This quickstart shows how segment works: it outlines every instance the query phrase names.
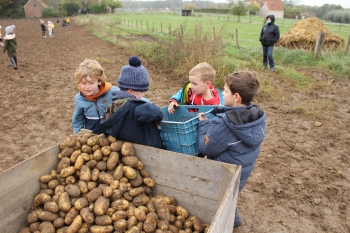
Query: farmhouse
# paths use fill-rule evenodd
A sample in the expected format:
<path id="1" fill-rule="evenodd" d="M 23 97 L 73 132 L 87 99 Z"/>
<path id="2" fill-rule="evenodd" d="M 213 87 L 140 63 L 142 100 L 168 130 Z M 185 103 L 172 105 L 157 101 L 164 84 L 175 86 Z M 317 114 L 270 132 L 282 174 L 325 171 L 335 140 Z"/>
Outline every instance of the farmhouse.
<path id="1" fill-rule="evenodd" d="M 257 2 L 259 4 L 260 8 L 259 12 L 258 13 L 259 16 L 266 17 L 266 16 L 271 14 L 275 15 L 275 18 L 283 18 L 284 14 L 284 10 L 282 0 L 247 0 L 245 1 L 249 3 L 253 2 Z"/>
<path id="2" fill-rule="evenodd" d="M 24 5 L 24 9 L 25 17 L 42 17 L 42 10 L 49 7 L 43 0 L 30 0 Z"/>

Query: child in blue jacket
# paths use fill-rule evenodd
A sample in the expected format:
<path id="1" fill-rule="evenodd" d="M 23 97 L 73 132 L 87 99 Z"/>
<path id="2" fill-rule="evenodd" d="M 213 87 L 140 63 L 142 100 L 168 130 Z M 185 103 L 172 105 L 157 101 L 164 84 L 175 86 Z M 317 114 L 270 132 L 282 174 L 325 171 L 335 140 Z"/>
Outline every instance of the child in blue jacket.
<path id="1" fill-rule="evenodd" d="M 163 118 L 163 114 L 160 108 L 143 98 L 146 92 L 149 88 L 149 80 L 148 73 L 144 66 L 142 66 L 141 59 L 133 55 L 129 60 L 129 65 L 123 66 L 118 80 L 118 84 L 120 91 L 113 93 L 113 102 L 106 108 L 104 119 L 101 123 L 105 133 L 121 140 L 148 146 L 165 149 L 165 147 L 160 136 L 160 132 L 157 126 Z"/>
<path id="2" fill-rule="evenodd" d="M 105 110 L 112 101 L 112 92 L 120 90 L 113 86 L 108 82 L 106 82 L 106 76 L 102 67 L 97 61 L 90 59 L 85 59 L 76 70 L 75 75 L 78 85 L 79 93 L 77 93 L 74 99 L 75 107 L 72 119 L 72 125 L 74 134 L 78 132 L 83 128 L 92 130 L 94 134 L 98 134 L 102 133 L 102 129 L 100 125 L 100 122 L 104 115 Z"/>
<path id="3" fill-rule="evenodd" d="M 200 153 L 207 155 L 208 160 L 209 159 L 242 166 L 242 170 L 240 180 L 239 193 L 241 192 L 249 177 L 253 169 L 260 150 L 260 144 L 264 141 L 266 130 L 265 113 L 260 107 L 251 103 L 259 87 L 259 82 L 254 73 L 246 71 L 242 72 L 237 72 L 230 74 L 226 79 L 223 94 L 225 107 L 216 107 L 211 112 L 216 116 L 211 122 L 203 117 L 203 113 L 198 113 L 199 119 L 197 139 Z M 242 224 L 237 209 L 236 210 L 234 225 L 236 228 Z"/>

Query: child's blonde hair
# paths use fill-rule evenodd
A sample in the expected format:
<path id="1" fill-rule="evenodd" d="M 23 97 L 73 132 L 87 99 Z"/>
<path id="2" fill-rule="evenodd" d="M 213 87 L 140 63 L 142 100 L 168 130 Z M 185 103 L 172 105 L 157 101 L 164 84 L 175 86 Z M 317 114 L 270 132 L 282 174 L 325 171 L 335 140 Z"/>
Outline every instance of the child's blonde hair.
<path id="1" fill-rule="evenodd" d="M 75 77 L 78 83 L 80 83 L 82 79 L 88 77 L 86 76 L 90 76 L 90 78 L 95 79 L 100 82 L 103 85 L 107 78 L 102 67 L 96 60 L 86 58 L 82 63 L 80 63 L 75 73 Z"/>
<path id="2" fill-rule="evenodd" d="M 215 79 L 216 75 L 216 71 L 214 69 L 209 63 L 205 62 L 201 63 L 200 63 L 193 67 L 189 72 L 189 74 L 190 76 L 199 75 L 201 79 L 203 82 L 210 81 L 213 83 Z"/>

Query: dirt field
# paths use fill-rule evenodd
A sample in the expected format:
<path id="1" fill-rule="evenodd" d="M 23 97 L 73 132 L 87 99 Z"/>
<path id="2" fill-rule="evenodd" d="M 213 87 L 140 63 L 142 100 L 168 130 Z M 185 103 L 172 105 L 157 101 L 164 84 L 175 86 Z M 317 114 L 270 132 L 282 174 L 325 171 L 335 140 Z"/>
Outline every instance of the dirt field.
<path id="1" fill-rule="evenodd" d="M 289 89 L 284 90 L 286 94 L 294 99 L 283 104 L 267 101 L 258 95 L 257 102 L 267 112 L 267 136 L 264 142 L 255 168 L 245 188 L 239 197 L 238 204 L 243 223 L 235 232 L 350 232 L 350 168 L 349 163 L 350 129 L 350 103 L 349 98 L 350 82 L 333 78 L 318 70 L 305 70 L 305 72 L 321 80 L 332 80 L 329 88 L 322 88 L 306 95 L 299 93 L 290 93 Z M 98 59 L 105 69 L 108 79 L 113 85 L 117 85 L 117 77 L 122 66 L 126 64 L 130 55 L 114 45 L 100 40 L 72 22 L 70 27 L 55 26 L 55 38 L 42 38 L 38 20 L 12 20 L 0 21 L 3 35 L 5 26 L 15 24 L 18 46 L 18 70 L 13 70 L 6 53 L 0 56 L 1 77 L 0 134 L 0 172 L 60 141 L 72 132 L 71 121 L 74 106 L 73 99 L 78 90 L 73 75 L 79 63 L 86 58 Z M 151 78 L 151 89 L 146 96 L 154 103 L 162 107 L 166 105 L 170 96 L 183 85 L 170 74 L 163 74 L 160 67 L 156 67 L 143 59 L 143 64 L 147 69 Z M 332 110 L 314 119 L 307 118 L 298 111 L 287 111 L 292 104 L 299 103 L 308 104 L 308 100 L 328 98 L 333 106 Z M 278 72 L 272 75 L 265 73 L 258 73 L 282 89 L 287 86 L 278 80 Z M 315 122 L 320 122 L 322 126 L 315 126 Z"/>

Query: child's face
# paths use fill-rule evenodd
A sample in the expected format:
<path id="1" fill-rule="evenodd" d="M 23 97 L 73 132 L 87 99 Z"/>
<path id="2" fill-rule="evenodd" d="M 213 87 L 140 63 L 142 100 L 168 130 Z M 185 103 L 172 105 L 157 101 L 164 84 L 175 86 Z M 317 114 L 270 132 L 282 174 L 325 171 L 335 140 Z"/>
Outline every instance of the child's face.
<path id="1" fill-rule="evenodd" d="M 190 87 L 194 93 L 195 94 L 197 95 L 202 94 L 207 90 L 208 90 L 209 86 L 211 82 L 209 81 L 205 81 L 201 80 L 201 79 L 200 75 L 192 75 L 194 76 L 189 76 L 190 86 Z"/>
<path id="2" fill-rule="evenodd" d="M 234 93 L 233 95 L 230 89 L 225 82 L 223 93 L 224 103 L 225 106 L 230 107 L 237 106 L 236 97 Z"/>
<path id="3" fill-rule="evenodd" d="M 99 91 L 99 85 L 102 83 L 96 79 L 89 77 L 91 76 L 85 76 L 87 77 L 83 78 L 79 84 L 79 85 L 81 89 L 84 93 L 85 95 L 90 96 L 97 94 Z"/>

